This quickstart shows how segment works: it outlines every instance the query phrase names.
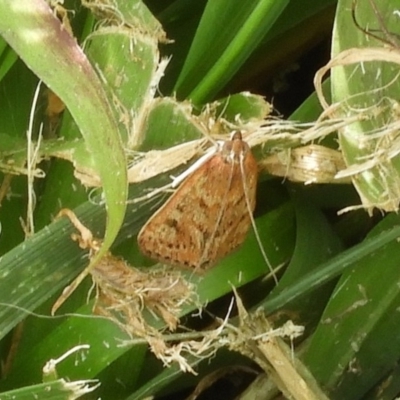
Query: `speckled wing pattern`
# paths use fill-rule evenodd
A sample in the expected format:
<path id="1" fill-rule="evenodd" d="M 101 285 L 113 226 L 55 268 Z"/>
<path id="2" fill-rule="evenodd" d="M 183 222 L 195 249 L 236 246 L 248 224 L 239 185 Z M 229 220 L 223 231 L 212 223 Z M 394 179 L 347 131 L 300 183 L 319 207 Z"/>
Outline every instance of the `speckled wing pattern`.
<path id="1" fill-rule="evenodd" d="M 166 264 L 195 269 L 196 272 L 202 272 L 230 253 L 243 243 L 251 224 L 249 212 L 254 212 L 258 169 L 257 164 L 247 143 L 243 141 L 240 132 L 236 132 L 230 140 L 225 142 L 219 151 L 190 175 L 186 179 L 177 190 L 167 201 L 148 221 L 139 232 L 138 243 L 142 252 L 151 258 Z M 249 211 L 246 201 L 247 196 L 251 210 Z"/>

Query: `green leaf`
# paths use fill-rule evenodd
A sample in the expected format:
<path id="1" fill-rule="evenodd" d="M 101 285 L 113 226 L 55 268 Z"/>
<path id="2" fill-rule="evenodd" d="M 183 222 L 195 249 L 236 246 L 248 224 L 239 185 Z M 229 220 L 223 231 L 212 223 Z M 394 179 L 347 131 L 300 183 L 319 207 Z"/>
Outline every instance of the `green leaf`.
<path id="1" fill-rule="evenodd" d="M 400 343 L 393 327 L 396 320 L 394 314 L 400 303 L 399 288 L 397 284 L 398 268 L 398 247 L 395 239 L 373 252 L 368 245 L 373 240 L 392 231 L 397 231 L 399 220 L 398 216 L 391 214 L 374 229 L 364 243 L 364 247 L 370 250 L 370 255 L 352 263 L 344 273 L 339 281 L 321 320 L 322 321 L 312 338 L 305 356 L 305 360 L 319 381 L 328 388 L 337 393 L 335 398 L 352 399 L 359 397 L 380 380 L 399 356 Z M 355 380 L 351 364 L 356 369 L 361 369 L 364 373 Z M 385 351 L 387 342 L 392 344 L 390 352 Z M 326 359 L 323 364 L 318 361 L 322 358 Z M 336 387 L 340 379 L 340 386 Z"/>
<path id="2" fill-rule="evenodd" d="M 92 392 L 96 387 L 96 381 L 84 381 L 80 380 L 76 382 L 68 382 L 62 379 L 56 381 L 30 386 L 26 386 L 23 388 L 1 393 L 0 394 L 2 400 L 13 400 L 17 399 L 20 400 L 36 398 L 47 400 L 70 400 L 79 398 L 85 394 Z"/>
<path id="3" fill-rule="evenodd" d="M 311 276 L 318 273 L 321 264 L 330 259 L 342 250 L 342 244 L 325 217 L 312 201 L 306 198 L 306 194 L 299 191 L 294 191 L 293 196 L 296 212 L 296 242 L 294 252 L 289 264 L 279 282 L 278 286 L 273 289 L 262 305 L 270 312 L 270 301 L 273 302 L 275 297 L 284 296 L 286 291 L 297 287 L 302 296 L 292 301 L 286 301 L 284 306 L 286 312 L 290 312 L 294 315 L 298 315 L 304 325 L 317 324 L 325 304 L 328 299 L 333 288 L 331 283 L 327 282 L 319 287 L 311 293 L 307 293 L 298 286 L 305 276 Z"/>
<path id="4" fill-rule="evenodd" d="M 344 158 L 352 173 L 353 183 L 359 193 L 365 208 L 378 207 L 387 211 L 398 210 L 399 194 L 397 189 L 399 185 L 399 157 L 394 145 L 397 134 L 397 118 L 393 113 L 393 107 L 397 107 L 397 101 L 400 84 L 397 78 L 399 68 L 393 62 L 400 63 L 400 59 L 394 60 L 391 56 L 392 50 L 383 48 L 384 43 L 371 37 L 356 26 L 348 9 L 349 1 L 343 0 L 338 3 L 332 52 L 335 57 L 341 52 L 346 51 L 338 60 L 339 64 L 332 69 L 331 78 L 332 102 L 343 102 L 341 114 L 345 117 L 360 114 L 365 110 L 370 110 L 366 116 L 340 130 L 339 139 Z M 368 2 L 358 1 L 355 5 L 355 14 L 359 25 L 386 40 L 384 30 L 395 32 L 398 25 L 398 19 L 395 12 L 399 5 L 392 1 Z M 371 6 L 376 3 L 376 10 Z"/>
<path id="5" fill-rule="evenodd" d="M 66 104 L 78 125 L 100 175 L 108 208 L 107 226 L 102 249 L 96 256 L 100 258 L 114 240 L 122 223 L 125 210 L 125 202 L 127 191 L 126 162 L 116 122 L 113 116 L 111 107 L 99 78 L 74 38 L 62 27 L 60 22 L 51 11 L 48 4 L 40 0 L 30 1 L 23 0 L 17 4 L 12 1 L 4 1 L 0 3 L 0 28 L 4 37 L 25 62 Z M 59 65 L 55 74 L 51 65 Z M 74 82 L 75 91 L 70 89 L 70 82 Z"/>
<path id="6" fill-rule="evenodd" d="M 233 3 L 227 0 L 218 2 L 208 2 L 199 25 L 185 64 L 175 88 L 181 98 L 190 97 L 196 105 L 211 99 L 231 78 L 252 52 L 259 44 L 286 6 L 288 1 L 275 2 L 271 1 L 248 1 L 244 3 Z"/>

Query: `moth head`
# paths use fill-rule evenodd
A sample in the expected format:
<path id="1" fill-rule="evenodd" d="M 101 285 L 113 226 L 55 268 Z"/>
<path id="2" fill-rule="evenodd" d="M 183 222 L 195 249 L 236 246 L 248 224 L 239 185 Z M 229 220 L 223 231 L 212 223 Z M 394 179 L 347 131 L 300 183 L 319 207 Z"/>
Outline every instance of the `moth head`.
<path id="1" fill-rule="evenodd" d="M 232 133 L 231 140 L 225 142 L 222 148 L 222 152 L 226 159 L 231 162 L 236 163 L 241 163 L 244 158 L 246 154 L 250 149 L 247 143 L 242 140 L 242 135 L 240 131 L 236 131 Z"/>

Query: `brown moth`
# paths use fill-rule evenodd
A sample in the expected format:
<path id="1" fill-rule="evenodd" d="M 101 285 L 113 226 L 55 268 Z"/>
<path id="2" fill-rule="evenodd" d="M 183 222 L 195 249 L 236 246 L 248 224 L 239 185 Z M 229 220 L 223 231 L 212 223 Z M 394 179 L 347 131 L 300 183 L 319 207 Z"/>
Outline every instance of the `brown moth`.
<path id="1" fill-rule="evenodd" d="M 189 175 L 176 191 L 158 211 L 151 217 L 138 234 L 138 244 L 143 253 L 153 259 L 166 264 L 195 269 L 196 272 L 201 272 L 211 267 L 242 244 L 251 225 L 250 212 L 254 212 L 258 170 L 257 163 L 247 143 L 242 140 L 241 132 L 235 132 L 230 140 L 225 142 L 219 150 Z"/>

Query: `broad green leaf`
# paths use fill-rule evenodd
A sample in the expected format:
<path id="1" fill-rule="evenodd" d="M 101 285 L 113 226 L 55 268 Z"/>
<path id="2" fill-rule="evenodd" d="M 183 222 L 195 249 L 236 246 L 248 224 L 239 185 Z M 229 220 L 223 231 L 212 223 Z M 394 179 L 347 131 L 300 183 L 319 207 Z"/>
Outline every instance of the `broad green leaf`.
<path id="1" fill-rule="evenodd" d="M 341 0 L 338 4 L 334 30 L 332 54 L 336 56 L 347 50 L 346 57 L 342 56 L 344 62 L 354 60 L 348 65 L 339 64 L 332 69 L 331 76 L 332 99 L 334 103 L 343 102 L 341 114 L 345 117 L 360 114 L 364 110 L 370 110 L 367 116 L 341 129 L 339 136 L 341 150 L 348 166 L 351 167 L 353 183 L 359 193 L 364 206 L 369 209 L 377 207 L 387 211 L 398 210 L 399 195 L 399 161 L 397 148 L 397 117 L 393 111 L 397 106 L 397 100 L 400 86 L 397 78 L 399 59 L 396 64 L 389 62 L 391 50 L 386 47 L 384 41 L 388 39 L 384 32 L 396 32 L 398 21 L 395 11 L 400 7 L 400 2 L 388 0 L 378 2 L 360 1 L 354 3 L 357 22 L 365 30 L 382 37 L 383 41 L 375 39 L 357 27 L 352 19 L 352 0 Z M 394 35 L 389 40 L 397 41 Z"/>
<path id="2" fill-rule="evenodd" d="M 359 398 L 389 372 L 399 356 L 400 344 L 395 326 L 397 326 L 396 310 L 399 306 L 398 267 L 398 244 L 396 240 L 392 240 L 366 257 L 354 261 L 341 277 L 322 317 L 320 325 L 310 341 L 305 357 L 305 361 L 319 381 L 333 393 L 333 398 L 350 399 Z M 392 213 L 373 230 L 364 244 L 365 249 L 371 241 L 390 232 L 397 232 L 400 218 Z M 355 370 L 362 371 L 362 374 L 355 376 Z M 322 358 L 325 362 L 321 363 Z"/>
<path id="3" fill-rule="evenodd" d="M 4 37 L 25 62 L 66 104 L 78 125 L 86 143 L 88 149 L 91 153 L 100 175 L 106 200 L 109 206 L 106 232 L 103 250 L 98 254 L 99 258 L 111 244 L 115 237 L 122 222 L 125 210 L 125 201 L 127 193 L 125 159 L 115 120 L 112 113 L 111 107 L 100 80 L 76 41 L 66 30 L 62 28 L 61 23 L 54 15 L 46 2 L 40 0 L 19 2 L 7 1 L 0 2 L 0 28 Z M 50 65 L 58 65 L 56 75 Z M 74 90 L 71 90 L 71 82 L 74 82 Z"/>

